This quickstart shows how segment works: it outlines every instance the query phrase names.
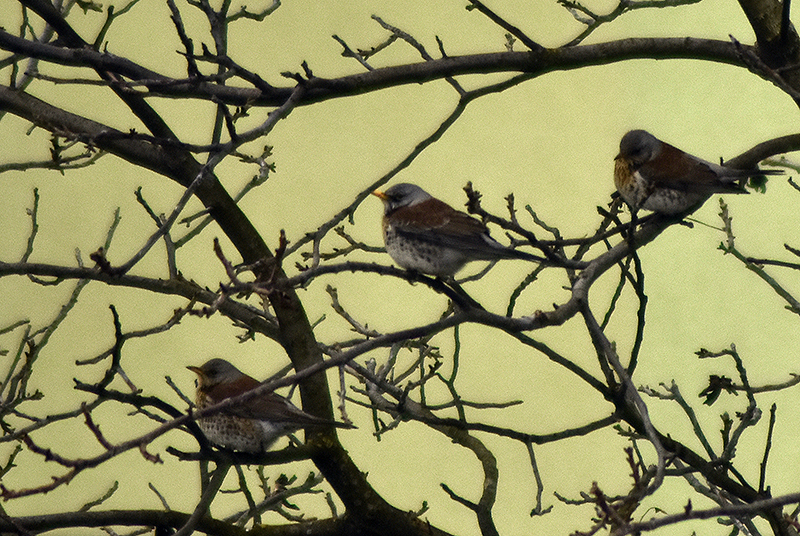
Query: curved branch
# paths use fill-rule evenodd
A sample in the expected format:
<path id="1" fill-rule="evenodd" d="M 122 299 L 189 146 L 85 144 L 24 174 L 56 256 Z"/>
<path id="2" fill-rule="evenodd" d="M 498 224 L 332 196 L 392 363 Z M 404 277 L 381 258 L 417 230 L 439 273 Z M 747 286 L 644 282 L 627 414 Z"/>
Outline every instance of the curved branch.
<path id="1" fill-rule="evenodd" d="M 788 152 L 795 151 L 800 147 L 800 134 L 791 134 L 762 142 L 741 154 L 725 162 L 725 165 L 735 168 L 744 169 L 752 168 L 760 162 L 772 156 Z"/>
<path id="2" fill-rule="evenodd" d="M 304 81 L 307 93 L 301 105 L 336 98 L 361 94 L 403 85 L 428 82 L 458 75 L 507 72 L 526 73 L 537 76 L 554 71 L 562 71 L 635 59 L 698 59 L 744 67 L 748 67 L 741 56 L 741 50 L 757 53 L 756 47 L 734 44 L 728 41 L 696 38 L 630 38 L 621 40 L 589 45 L 521 52 L 503 52 L 445 57 L 440 59 L 378 69 L 337 78 L 314 77 Z M 119 56 L 86 49 L 68 49 L 26 40 L 0 30 L 0 48 L 12 52 L 62 65 L 93 68 L 112 72 L 135 81 L 130 87 L 144 85 L 148 90 L 146 97 L 194 98 L 241 106 L 279 106 L 289 98 L 294 87 L 257 88 L 225 86 L 198 80 L 176 79 L 147 69 Z"/>
<path id="3" fill-rule="evenodd" d="M 678 523 L 685 520 L 694 519 L 708 519 L 716 517 L 740 517 L 747 518 L 758 515 L 777 507 L 791 504 L 800 503 L 800 492 L 755 501 L 747 504 L 733 504 L 702 510 L 694 510 L 687 508 L 684 512 L 635 523 L 631 523 L 616 533 L 621 536 L 625 534 L 635 534 Z"/>
<path id="4" fill-rule="evenodd" d="M 219 296 L 215 293 L 201 287 L 195 283 L 181 279 L 167 280 L 130 275 L 116 276 L 91 268 L 67 267 L 38 263 L 8 263 L 0 261 L 0 277 L 11 275 L 33 275 L 63 279 L 91 280 L 101 282 L 107 285 L 141 289 L 160 294 L 180 296 L 193 301 L 210 305 L 215 303 Z M 228 298 L 219 305 L 218 310 L 227 317 L 243 322 L 257 331 L 275 340 L 279 339 L 277 326 L 257 309 Z"/>
<path id="5" fill-rule="evenodd" d="M 118 510 L 71 512 L 67 513 L 20 517 L 14 517 L 13 524 L 8 520 L 0 517 L 0 531 L 12 533 L 17 532 L 15 525 L 36 533 L 63 528 L 82 527 L 126 526 L 131 527 L 158 527 L 178 529 L 188 521 L 190 514 L 175 511 L 147 510 Z M 211 535 L 240 536 L 252 536 L 262 534 L 269 534 L 273 536 L 289 536 L 297 533 L 297 526 L 292 524 L 280 526 L 255 527 L 250 530 L 207 516 L 198 520 L 195 530 Z M 340 518 L 303 522 L 303 533 L 312 536 L 333 536 L 343 534 L 344 520 Z"/>

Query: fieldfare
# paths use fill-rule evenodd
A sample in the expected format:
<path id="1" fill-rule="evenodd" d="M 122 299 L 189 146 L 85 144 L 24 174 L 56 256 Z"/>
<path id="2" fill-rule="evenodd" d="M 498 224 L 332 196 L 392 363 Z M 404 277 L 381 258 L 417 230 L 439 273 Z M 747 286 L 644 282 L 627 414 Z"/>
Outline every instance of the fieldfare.
<path id="1" fill-rule="evenodd" d="M 240 405 L 232 406 L 219 413 L 198 419 L 198 425 L 210 442 L 216 445 L 236 451 L 255 453 L 264 452 L 281 437 L 302 428 L 311 427 L 333 426 L 353 429 L 352 425 L 319 418 L 306 413 L 291 403 L 288 399 L 271 392 L 267 392 L 250 399 Z M 203 409 L 226 399 L 240 395 L 261 385 L 258 381 L 240 371 L 226 360 L 216 358 L 210 360 L 200 367 L 192 366 L 186 367 L 198 375 L 196 395 L 196 405 L 198 409 Z"/>
<path id="2" fill-rule="evenodd" d="M 752 176 L 782 174 L 781 170 L 736 169 L 702 160 L 658 139 L 644 130 L 632 130 L 624 135 L 620 143 L 620 152 L 615 158 L 614 178 L 616 187 L 621 196 L 634 210 L 643 209 L 665 214 L 677 214 L 705 200 L 714 193 L 747 193 L 743 186 L 743 180 Z"/>
<path id="3" fill-rule="evenodd" d="M 441 277 L 452 276 L 468 262 L 478 260 L 493 261 L 501 259 L 521 259 L 540 262 L 542 258 L 504 246 L 490 237 L 488 229 L 481 221 L 453 208 L 432 196 L 416 185 L 401 182 L 383 191 L 372 192 L 384 202 L 383 233 L 386 250 L 395 262 L 404 269 Z"/>

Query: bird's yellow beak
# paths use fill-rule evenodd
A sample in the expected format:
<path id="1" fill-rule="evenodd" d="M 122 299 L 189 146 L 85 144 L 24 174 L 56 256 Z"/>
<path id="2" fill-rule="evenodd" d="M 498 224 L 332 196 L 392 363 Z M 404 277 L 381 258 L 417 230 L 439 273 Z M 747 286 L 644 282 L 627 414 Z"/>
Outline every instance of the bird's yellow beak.
<path id="1" fill-rule="evenodd" d="M 388 199 L 388 197 L 384 192 L 377 190 L 376 190 L 372 192 L 372 196 L 373 195 L 379 198 L 384 201 Z"/>
<path id="2" fill-rule="evenodd" d="M 198 378 L 196 378 L 194 382 L 197 389 L 205 385 L 207 381 L 207 377 L 201 367 L 191 366 L 187 366 L 186 368 L 197 374 Z"/>

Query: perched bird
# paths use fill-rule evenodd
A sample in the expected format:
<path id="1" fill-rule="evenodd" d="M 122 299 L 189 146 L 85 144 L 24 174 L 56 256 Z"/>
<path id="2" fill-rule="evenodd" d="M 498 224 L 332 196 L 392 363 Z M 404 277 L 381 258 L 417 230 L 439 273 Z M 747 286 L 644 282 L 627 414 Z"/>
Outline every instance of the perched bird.
<path id="1" fill-rule="evenodd" d="M 219 413 L 198 419 L 198 425 L 211 443 L 233 450 L 251 453 L 265 452 L 279 438 L 298 429 L 309 427 L 333 426 L 353 429 L 352 425 L 318 418 L 302 411 L 285 398 L 272 392 L 267 392 L 250 399 L 239 405 L 232 406 Z M 198 375 L 196 395 L 196 405 L 198 409 L 203 409 L 226 399 L 240 395 L 259 386 L 260 382 L 238 370 L 235 366 L 223 359 L 216 358 L 210 360 L 200 367 L 192 366 L 186 367 Z"/>
<path id="2" fill-rule="evenodd" d="M 542 261 L 540 257 L 504 246 L 489 236 L 489 231 L 481 221 L 453 208 L 432 196 L 416 185 L 401 182 L 383 191 L 372 192 L 384 202 L 383 233 L 386 250 L 397 264 L 405 269 L 436 276 L 452 276 L 468 262 L 477 260 L 522 259 L 533 261 Z"/>
<path id="3" fill-rule="evenodd" d="M 746 170 L 736 169 L 702 160 L 656 138 L 645 130 L 632 130 L 624 135 L 620 143 L 620 152 L 615 158 L 615 186 L 622 197 L 634 210 L 643 209 L 668 214 L 679 213 L 703 201 L 715 193 L 747 193 L 740 182 L 746 178 L 761 175 L 779 174 L 783 171 L 754 169 Z"/>

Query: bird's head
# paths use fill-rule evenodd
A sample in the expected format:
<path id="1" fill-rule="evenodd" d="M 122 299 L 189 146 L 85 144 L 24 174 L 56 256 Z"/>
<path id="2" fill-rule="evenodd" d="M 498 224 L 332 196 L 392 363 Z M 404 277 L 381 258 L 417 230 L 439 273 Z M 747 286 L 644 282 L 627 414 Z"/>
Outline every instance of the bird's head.
<path id="1" fill-rule="evenodd" d="M 232 382 L 240 379 L 245 375 L 233 365 L 224 359 L 215 358 L 208 361 L 200 367 L 192 366 L 186 367 L 198 375 L 198 387 L 207 389 L 224 382 Z"/>
<path id="2" fill-rule="evenodd" d="M 642 130 L 632 130 L 625 134 L 620 143 L 620 151 L 614 160 L 624 160 L 636 167 L 638 167 L 650 161 L 657 156 L 661 149 L 662 144 L 658 139 L 646 131 Z"/>
<path id="3" fill-rule="evenodd" d="M 432 196 L 416 185 L 408 183 L 399 183 L 382 192 L 377 190 L 371 193 L 379 198 L 384 202 L 385 212 L 387 215 L 396 210 L 403 207 L 412 206 L 432 198 Z"/>

